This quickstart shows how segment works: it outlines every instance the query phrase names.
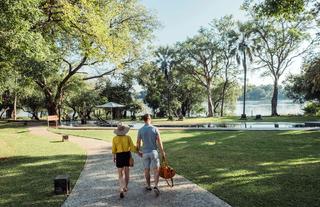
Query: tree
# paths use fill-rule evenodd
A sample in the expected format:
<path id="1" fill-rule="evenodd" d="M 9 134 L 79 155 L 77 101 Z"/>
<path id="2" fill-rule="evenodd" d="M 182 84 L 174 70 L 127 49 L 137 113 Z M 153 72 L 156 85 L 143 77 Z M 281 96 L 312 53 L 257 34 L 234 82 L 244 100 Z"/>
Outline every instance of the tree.
<path id="1" fill-rule="evenodd" d="M 205 91 L 204 88 L 195 81 L 193 77 L 178 68 L 177 69 L 175 75 L 176 82 L 174 86 L 175 90 L 174 89 L 176 99 L 179 101 L 180 105 L 179 111 L 176 113 L 180 116 L 186 117 L 186 116 L 190 117 L 192 112 L 196 112 L 196 109 L 201 108 L 201 104 L 203 103 L 205 95 Z M 181 67 L 185 67 L 182 65 L 178 66 Z"/>
<path id="2" fill-rule="evenodd" d="M 167 46 L 168 47 L 159 47 L 155 52 L 156 59 L 156 63 L 158 64 L 160 69 L 163 73 L 166 81 L 167 99 L 167 107 L 168 117 L 170 120 L 172 119 L 171 114 L 171 95 L 173 78 L 172 75 L 172 71 L 174 67 L 177 63 L 176 51 L 174 49 Z"/>
<path id="3" fill-rule="evenodd" d="M 214 78 L 218 76 L 221 70 L 217 63 L 221 62 L 219 52 L 218 53 L 219 48 L 217 42 L 215 42 L 210 33 L 205 29 L 201 29 L 198 34 L 191 38 L 189 38 L 183 43 L 179 44 L 180 52 L 184 57 L 184 64 L 186 67 L 182 69 L 192 76 L 200 85 L 206 89 L 207 100 L 208 106 L 208 117 L 213 117 L 212 91 L 212 85 Z"/>
<path id="4" fill-rule="evenodd" d="M 228 90 L 226 91 L 224 99 L 225 99 L 224 104 L 225 104 L 224 111 L 225 114 L 228 114 L 228 112 L 233 112 L 235 108 L 236 104 L 237 98 L 239 95 L 240 89 L 238 83 L 237 85 L 237 81 L 230 81 L 229 83 Z M 213 97 L 212 95 L 212 100 L 214 108 L 214 112 L 217 113 L 221 113 L 221 108 L 222 100 L 221 91 L 223 91 L 224 85 L 224 81 L 222 80 L 219 82 L 220 81 L 216 81 L 216 83 L 215 87 L 213 87 L 212 91 Z"/>
<path id="5" fill-rule="evenodd" d="M 134 93 L 133 82 L 134 76 L 131 71 L 124 71 L 121 75 L 117 76 L 112 76 L 112 79 L 111 78 L 101 79 L 99 84 L 100 85 L 95 87 L 98 89 L 100 97 L 105 97 L 107 100 L 125 105 L 126 105 L 126 107 L 117 109 L 118 110 L 114 109 L 111 110 L 116 110 L 116 113 L 112 113 L 113 116 L 121 116 L 120 112 L 123 111 L 123 117 L 127 116 L 126 112 L 128 111 L 126 110 L 133 111 L 131 110 L 132 108 L 134 112 L 137 105 L 133 103 L 135 103 L 134 97 Z M 110 81 L 112 80 L 116 80 L 118 81 Z"/>
<path id="6" fill-rule="evenodd" d="M 276 0 L 265 0 L 256 4 L 255 1 L 251 0 L 245 0 L 243 5 L 242 7 L 247 10 L 250 8 L 259 16 L 271 17 L 282 18 L 289 20 L 297 16 L 298 15 L 302 14 L 302 13 L 311 9 L 312 12 L 317 13 L 320 11 L 320 3 L 316 0 L 280 0 L 282 1 Z"/>
<path id="7" fill-rule="evenodd" d="M 152 110 L 155 118 L 157 114 L 161 115 L 165 115 L 165 109 L 169 109 L 167 107 L 167 103 L 166 99 L 169 97 L 166 94 L 166 84 L 165 79 L 162 73 L 154 62 L 150 62 L 152 63 L 146 63 L 142 65 L 139 69 L 137 76 L 138 83 L 146 90 L 146 93 L 144 97 L 144 101 Z M 165 108 L 162 107 L 165 106 Z"/>
<path id="8" fill-rule="evenodd" d="M 224 78 L 223 85 L 221 92 L 221 102 L 220 117 L 224 116 L 224 112 L 225 102 L 227 91 L 231 86 L 231 83 L 235 77 L 238 71 L 236 69 L 234 58 L 235 54 L 236 54 L 238 34 L 236 32 L 235 22 L 232 16 L 226 16 L 218 20 L 213 20 L 211 24 L 211 29 L 212 37 L 215 38 L 218 44 L 219 50 L 221 53 L 221 64 L 222 72 L 221 76 Z"/>
<path id="9" fill-rule="evenodd" d="M 268 18 L 255 18 L 253 24 L 253 30 L 255 34 L 255 43 L 257 48 L 255 55 L 257 59 L 257 63 L 264 69 L 264 75 L 273 77 L 273 95 L 271 101 L 271 116 L 277 116 L 278 90 L 278 83 L 280 78 L 293 62 L 295 58 L 300 56 L 310 49 L 314 41 L 312 40 L 304 44 L 309 36 L 309 28 L 311 19 L 310 16 L 296 17 L 294 20 L 288 21 L 284 19 Z"/>
<path id="10" fill-rule="evenodd" d="M 238 23 L 238 30 L 239 28 L 238 34 L 238 38 L 236 54 L 236 59 L 238 63 L 238 64 L 242 64 L 244 74 L 243 91 L 243 111 L 241 117 L 242 119 L 246 119 L 246 115 L 245 111 L 246 105 L 246 91 L 247 83 L 246 85 L 247 77 L 247 59 L 252 62 L 253 60 L 252 54 L 254 50 L 255 44 L 252 40 L 251 33 L 252 35 L 251 24 L 252 23 Z"/>
<path id="11" fill-rule="evenodd" d="M 38 113 L 45 108 L 45 100 L 43 95 L 41 91 L 37 90 L 32 90 L 32 89 L 28 91 L 28 93 L 23 95 L 20 99 L 21 107 L 23 111 L 27 112 L 32 115 L 31 119 L 40 120 Z"/>
<path id="12" fill-rule="evenodd" d="M 78 90 L 71 93 L 70 94 L 65 102 L 67 106 L 71 108 L 74 112 L 71 119 L 75 120 L 75 116 L 77 113 L 80 118 L 81 122 L 81 124 L 86 124 L 86 121 L 91 119 L 91 115 L 90 115 L 93 111 L 94 107 L 100 104 L 101 104 L 102 100 L 98 93 L 94 88 L 90 88 L 89 86 L 83 85 L 83 86 L 78 88 Z M 64 113 L 65 116 L 68 117 L 68 113 Z"/>
<path id="13" fill-rule="evenodd" d="M 304 11 L 306 7 L 308 2 L 311 2 L 308 0 L 280 0 L 282 1 L 276 0 L 264 0 L 263 2 L 254 4 L 253 8 L 256 13 L 270 17 L 272 16 L 290 18 L 295 15 Z M 246 7 L 248 7 L 248 5 L 252 4 L 253 0 L 245 0 L 244 5 Z"/>
<path id="14" fill-rule="evenodd" d="M 58 105 L 63 95 L 65 86 L 82 68 L 91 66 L 97 63 L 106 62 L 115 67 L 103 74 L 107 75 L 126 64 L 131 57 L 135 57 L 139 55 L 139 51 L 143 46 L 145 41 L 151 37 L 150 35 L 156 25 L 154 19 L 137 0 L 129 1 L 124 0 L 98 1 L 99 0 L 89 1 L 83 0 L 77 1 L 63 0 L 59 1 L 39 0 L 28 0 L 24 2 L 20 0 L 14 0 L 15 4 L 11 4 L 9 0 L 5 0 L 2 5 L 0 25 L 5 25 L 0 29 L 6 34 L 2 36 L 9 51 L 14 50 L 14 56 L 9 59 L 14 67 L 19 69 L 23 76 L 32 78 L 38 86 L 42 89 L 46 99 L 48 112 L 50 115 L 57 114 Z M 32 45 L 36 45 L 35 51 L 39 51 L 38 55 L 29 55 L 28 51 L 32 49 Z M 30 41 L 22 42 L 19 38 L 22 34 L 34 41 Z M 48 85 L 48 80 L 53 77 L 57 80 L 54 85 Z M 7 40 L 4 38 L 10 35 L 14 36 Z M 9 11 L 17 12 L 16 16 L 9 12 Z M 21 27 L 23 28 L 23 32 L 20 32 Z M 9 25 L 14 22 L 13 26 Z"/>
<path id="15" fill-rule="evenodd" d="M 288 97 L 289 97 L 297 102 L 302 103 L 306 101 L 315 101 L 320 102 L 320 59 L 319 57 L 315 57 L 305 63 L 304 65 L 304 69 L 302 73 L 298 75 L 293 75 L 289 76 L 286 82 L 287 83 L 285 89 L 287 93 Z"/>

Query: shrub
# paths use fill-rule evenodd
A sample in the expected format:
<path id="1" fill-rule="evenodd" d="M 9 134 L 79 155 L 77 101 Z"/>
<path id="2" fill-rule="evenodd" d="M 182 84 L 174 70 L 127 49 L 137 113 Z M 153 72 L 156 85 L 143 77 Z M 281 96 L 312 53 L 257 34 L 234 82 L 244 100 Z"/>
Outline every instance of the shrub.
<path id="1" fill-rule="evenodd" d="M 319 103 L 310 102 L 312 103 L 308 103 L 303 109 L 305 115 L 315 115 L 320 112 L 320 108 Z"/>

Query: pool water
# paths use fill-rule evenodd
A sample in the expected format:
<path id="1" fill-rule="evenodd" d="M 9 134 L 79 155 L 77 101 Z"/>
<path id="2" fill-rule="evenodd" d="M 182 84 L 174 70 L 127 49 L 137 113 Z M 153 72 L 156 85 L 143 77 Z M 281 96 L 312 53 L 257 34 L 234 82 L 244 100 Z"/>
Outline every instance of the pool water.
<path id="1" fill-rule="evenodd" d="M 306 128 L 311 127 L 309 126 L 304 123 L 282 122 L 226 122 L 224 123 L 213 123 L 191 124 L 155 124 L 156 127 L 162 128 L 193 128 L 222 129 L 278 129 L 276 128 L 283 129 L 289 129 Z M 62 126 L 81 127 L 116 127 L 116 124 L 110 125 L 100 125 L 95 121 L 88 121 L 87 124 L 83 125 L 78 121 L 74 121 L 70 122 L 62 122 L 61 124 Z M 133 122 L 128 124 L 132 129 L 137 129 L 141 128 L 144 124 L 140 122 L 140 123 Z M 312 127 L 320 127 L 320 124 L 316 126 L 311 126 Z"/>

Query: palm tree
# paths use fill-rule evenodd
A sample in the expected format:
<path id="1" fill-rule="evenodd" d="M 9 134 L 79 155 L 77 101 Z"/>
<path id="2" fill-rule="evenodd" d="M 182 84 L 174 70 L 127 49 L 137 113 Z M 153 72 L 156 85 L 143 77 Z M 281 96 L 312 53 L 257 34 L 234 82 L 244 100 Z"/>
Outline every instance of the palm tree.
<path id="1" fill-rule="evenodd" d="M 243 111 L 241 117 L 241 119 L 246 119 L 245 106 L 246 108 L 246 90 L 247 70 L 247 57 L 251 63 L 253 59 L 252 54 L 254 50 L 254 44 L 250 37 L 251 35 L 252 30 L 250 28 L 250 23 L 238 23 L 239 31 L 238 35 L 239 35 L 236 54 L 236 58 L 238 65 L 242 64 L 244 73 L 243 94 Z"/>
<path id="2" fill-rule="evenodd" d="M 164 74 L 166 82 L 167 94 L 167 102 L 168 118 L 172 120 L 170 104 L 171 98 L 171 94 L 170 94 L 172 83 L 172 71 L 173 67 L 176 63 L 176 52 L 174 49 L 167 46 L 165 47 L 159 47 L 157 51 L 155 52 L 156 58 L 156 62 L 159 66 L 160 69 Z"/>

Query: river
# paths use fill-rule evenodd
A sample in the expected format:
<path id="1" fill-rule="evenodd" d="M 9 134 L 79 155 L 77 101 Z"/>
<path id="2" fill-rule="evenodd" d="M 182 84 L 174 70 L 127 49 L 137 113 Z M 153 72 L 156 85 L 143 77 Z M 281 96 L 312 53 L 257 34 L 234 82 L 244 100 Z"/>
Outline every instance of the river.
<path id="1" fill-rule="evenodd" d="M 270 115 L 271 113 L 271 101 L 269 100 L 261 100 L 259 101 L 246 101 L 246 112 L 247 116 L 254 116 L 258 114 L 265 115 Z M 295 103 L 294 104 L 292 100 L 278 100 L 278 105 L 277 110 L 280 115 L 294 115 L 303 114 L 303 105 L 302 105 Z M 236 105 L 235 114 L 236 115 L 241 115 L 242 113 L 243 107 L 243 103 L 242 101 L 238 101 Z"/>

